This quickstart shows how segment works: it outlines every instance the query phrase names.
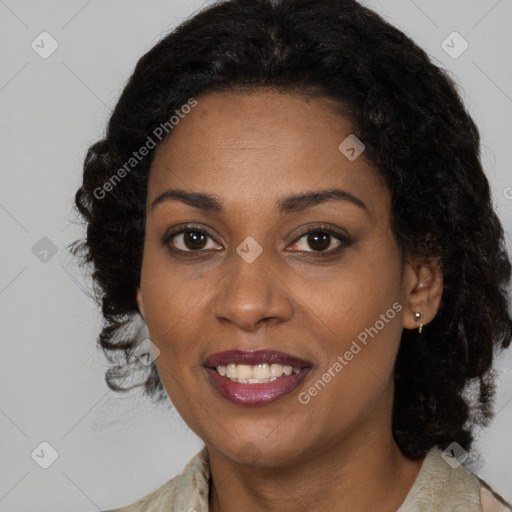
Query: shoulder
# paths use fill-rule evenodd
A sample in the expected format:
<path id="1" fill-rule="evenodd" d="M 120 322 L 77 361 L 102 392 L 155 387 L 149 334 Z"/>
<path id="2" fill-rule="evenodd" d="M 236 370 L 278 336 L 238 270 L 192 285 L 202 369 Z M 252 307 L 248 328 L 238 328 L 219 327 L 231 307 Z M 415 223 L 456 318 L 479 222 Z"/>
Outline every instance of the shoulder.
<path id="1" fill-rule="evenodd" d="M 173 505 L 177 482 L 180 476 L 177 476 L 156 489 L 150 493 L 131 504 L 123 507 L 109 510 L 102 512 L 157 512 L 171 510 Z"/>
<path id="2" fill-rule="evenodd" d="M 207 447 L 203 447 L 187 464 L 181 473 L 142 498 L 127 506 L 102 512 L 169 512 L 176 510 L 183 512 L 194 510 L 198 512 L 207 511 L 208 496 L 209 466 Z"/>
<path id="3" fill-rule="evenodd" d="M 500 496 L 490 488 L 490 486 L 483 481 L 479 479 L 481 483 L 480 492 L 480 497 L 482 512 L 512 512 L 512 507 Z"/>
<path id="4" fill-rule="evenodd" d="M 439 448 L 435 447 L 425 457 L 420 472 L 399 512 L 512 512 L 512 508 L 482 480 L 460 464 L 447 462 Z M 188 463 L 180 474 L 137 501 L 125 507 L 109 510 L 103 512 L 170 512 L 176 510 L 183 512 L 207 512 L 210 471 L 207 448 L 203 447 Z"/>
<path id="5" fill-rule="evenodd" d="M 438 447 L 434 447 L 428 453 L 424 460 L 419 474 L 407 497 L 398 512 L 512 512 L 511 508 L 489 486 L 456 460 L 446 457 Z"/>

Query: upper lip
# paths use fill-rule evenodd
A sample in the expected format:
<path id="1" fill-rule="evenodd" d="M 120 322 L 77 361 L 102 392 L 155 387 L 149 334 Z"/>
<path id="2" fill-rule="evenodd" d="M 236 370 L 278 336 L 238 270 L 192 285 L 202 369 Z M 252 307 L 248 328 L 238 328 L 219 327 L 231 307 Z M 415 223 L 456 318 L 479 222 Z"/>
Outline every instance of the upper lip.
<path id="1" fill-rule="evenodd" d="M 312 367 L 310 362 L 297 357 L 279 351 L 266 349 L 261 349 L 249 352 L 237 350 L 231 350 L 213 353 L 206 358 L 203 363 L 205 367 L 214 368 L 218 366 L 226 366 L 229 364 L 243 364 L 247 365 L 268 364 L 279 364 L 292 366 L 294 368 Z"/>

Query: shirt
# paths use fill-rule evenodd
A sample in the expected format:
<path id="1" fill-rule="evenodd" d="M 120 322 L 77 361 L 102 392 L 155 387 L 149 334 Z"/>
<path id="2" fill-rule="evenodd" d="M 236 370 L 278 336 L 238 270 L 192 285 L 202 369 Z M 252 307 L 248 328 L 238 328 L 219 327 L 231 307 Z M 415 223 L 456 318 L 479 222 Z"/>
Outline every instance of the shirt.
<path id="1" fill-rule="evenodd" d="M 426 455 L 416 479 L 407 496 L 397 512 L 512 512 L 512 508 L 483 481 L 462 465 L 454 468 L 444 460 L 438 447 L 433 447 Z M 103 512 L 208 512 L 208 504 L 210 469 L 207 449 L 205 445 L 187 464 L 181 473 L 152 492 L 130 505 Z"/>

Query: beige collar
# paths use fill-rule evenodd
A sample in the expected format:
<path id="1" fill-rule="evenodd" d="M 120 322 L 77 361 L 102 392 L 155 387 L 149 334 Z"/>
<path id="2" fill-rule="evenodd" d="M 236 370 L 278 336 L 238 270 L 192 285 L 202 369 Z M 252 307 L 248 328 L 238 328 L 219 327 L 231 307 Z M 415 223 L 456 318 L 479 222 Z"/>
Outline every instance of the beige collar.
<path id="1" fill-rule="evenodd" d="M 432 510 L 438 512 L 445 511 L 456 512 L 481 512 L 480 499 L 480 491 L 481 485 L 478 479 L 462 465 L 455 469 L 446 463 L 441 456 L 441 450 L 435 446 L 428 453 L 424 460 L 419 473 L 407 497 L 397 512 L 414 512 Z M 183 471 L 180 481 L 176 489 L 176 499 L 175 510 L 189 512 L 208 512 L 208 502 L 209 480 L 210 475 L 208 453 L 205 446 L 190 462 Z"/>
<path id="2" fill-rule="evenodd" d="M 408 495 L 397 512 L 512 512 L 512 509 L 507 507 L 498 500 L 482 481 L 462 465 L 453 468 L 442 458 L 440 448 L 434 447 L 427 453 L 417 477 Z M 180 474 L 140 500 L 127 507 L 105 512 L 208 512 L 208 501 L 210 472 L 208 452 L 205 446 L 191 459 Z"/>

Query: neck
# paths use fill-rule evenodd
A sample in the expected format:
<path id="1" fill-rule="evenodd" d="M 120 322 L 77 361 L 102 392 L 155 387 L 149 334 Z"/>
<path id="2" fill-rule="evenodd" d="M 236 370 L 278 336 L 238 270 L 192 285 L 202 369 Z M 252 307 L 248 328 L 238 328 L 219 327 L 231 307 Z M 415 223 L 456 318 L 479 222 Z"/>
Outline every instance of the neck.
<path id="1" fill-rule="evenodd" d="M 335 509 L 343 511 L 360 512 L 372 510 L 383 512 L 395 512 L 406 498 L 420 470 L 423 460 L 411 461 L 403 455 L 394 441 L 390 430 L 388 436 L 378 431 L 369 432 L 359 427 L 356 434 L 333 446 L 326 446 L 313 457 L 307 457 L 304 463 L 269 467 L 240 465 L 209 448 L 211 478 L 209 498 L 209 512 L 238 512 L 242 510 L 249 512 L 295 512 L 300 509 L 315 512 Z"/>

